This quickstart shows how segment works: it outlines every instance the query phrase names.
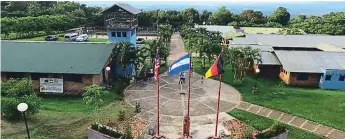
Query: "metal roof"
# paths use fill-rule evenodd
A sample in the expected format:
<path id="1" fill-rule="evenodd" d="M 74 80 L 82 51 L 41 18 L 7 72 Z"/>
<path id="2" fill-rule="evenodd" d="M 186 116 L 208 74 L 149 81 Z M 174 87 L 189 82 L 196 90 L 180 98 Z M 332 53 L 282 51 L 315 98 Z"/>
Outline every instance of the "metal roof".
<path id="1" fill-rule="evenodd" d="M 260 60 L 259 64 L 262 65 L 281 65 L 281 64 L 277 57 L 274 53 L 275 52 L 260 52 Z M 257 63 L 256 59 L 254 62 Z"/>
<path id="2" fill-rule="evenodd" d="M 248 47 L 248 46 L 253 48 L 254 49 L 260 49 L 261 52 L 271 52 L 275 50 L 270 46 L 268 45 L 241 45 L 229 44 L 229 48 L 232 47 Z"/>
<path id="3" fill-rule="evenodd" d="M 78 43 L 56 42 L 29 42 L 7 41 L 1 41 L 1 72 L 24 72 L 47 73 L 60 73 L 83 74 L 99 74 L 103 68 L 109 57 L 114 46 L 110 44 L 100 43 Z"/>
<path id="4" fill-rule="evenodd" d="M 339 47 L 325 43 L 319 43 L 321 44 L 317 44 L 316 47 L 317 48 L 324 51 L 337 52 L 345 52 L 345 50 Z"/>
<path id="5" fill-rule="evenodd" d="M 312 51 L 281 51 L 276 50 L 275 53 L 279 60 L 283 66 L 284 69 L 289 72 L 296 72 L 317 73 L 322 73 L 322 69 L 345 69 L 345 53 L 343 52 L 334 52 Z"/>
<path id="6" fill-rule="evenodd" d="M 118 6 L 119 7 L 124 10 L 125 10 L 130 13 L 133 14 L 138 14 L 142 12 L 141 10 L 137 9 L 132 6 L 128 4 L 122 3 L 118 3 L 116 4 L 115 4 L 112 6 L 108 8 L 101 13 L 103 13 L 108 11 L 114 7 Z"/>
<path id="7" fill-rule="evenodd" d="M 316 48 L 316 45 L 320 43 L 327 43 L 335 46 L 338 47 L 344 48 L 345 46 L 345 36 L 340 36 L 320 35 L 285 35 L 265 34 L 246 34 L 246 38 L 236 38 L 235 37 L 231 44 L 251 44 L 256 42 L 258 44 L 265 45 L 269 45 L 277 47 L 297 47 L 312 48 Z"/>

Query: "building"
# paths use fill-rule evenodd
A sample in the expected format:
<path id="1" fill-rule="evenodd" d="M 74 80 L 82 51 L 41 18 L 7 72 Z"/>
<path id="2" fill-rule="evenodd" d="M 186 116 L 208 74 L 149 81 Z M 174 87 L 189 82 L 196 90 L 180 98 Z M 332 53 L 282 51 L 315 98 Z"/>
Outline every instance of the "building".
<path id="1" fill-rule="evenodd" d="M 78 43 L 56 42 L 27 42 L 3 41 L 1 43 L 2 56 L 1 65 L 1 81 L 5 81 L 11 78 L 21 78 L 25 77 L 32 80 L 34 85 L 34 89 L 42 93 L 70 93 L 74 94 L 82 91 L 83 87 L 94 84 L 101 85 L 107 85 L 109 72 L 105 70 L 111 61 L 111 50 L 115 46 L 103 43 Z"/>
<path id="2" fill-rule="evenodd" d="M 345 70 L 333 69 L 322 69 L 323 73 L 321 76 L 319 87 L 322 89 L 345 89 Z M 345 65 L 344 66 L 345 68 Z"/>
<path id="3" fill-rule="evenodd" d="M 115 4 L 102 12 L 104 17 L 104 21 L 105 27 L 107 30 L 108 38 L 111 43 L 126 41 L 130 42 L 135 48 L 136 46 L 136 30 L 138 26 L 138 21 L 137 14 L 141 13 L 141 11 L 127 4 L 119 3 Z"/>
<path id="4" fill-rule="evenodd" d="M 282 65 L 281 70 L 279 76 L 281 80 L 290 85 L 313 86 L 319 86 L 321 76 L 333 72 L 325 70 L 328 69 L 345 70 L 345 53 L 341 52 L 334 52 L 312 51 L 275 51 L 275 53 Z"/>

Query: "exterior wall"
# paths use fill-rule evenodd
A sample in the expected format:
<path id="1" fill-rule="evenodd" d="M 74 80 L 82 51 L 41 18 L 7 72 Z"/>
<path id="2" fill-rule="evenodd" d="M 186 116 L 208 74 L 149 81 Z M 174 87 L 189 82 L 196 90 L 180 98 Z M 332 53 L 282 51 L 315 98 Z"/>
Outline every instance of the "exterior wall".
<path id="1" fill-rule="evenodd" d="M 282 68 L 279 74 L 279 77 L 281 80 L 287 84 L 290 84 L 290 72 L 287 72 L 284 70 Z"/>
<path id="2" fill-rule="evenodd" d="M 345 81 L 339 81 L 340 76 L 345 76 L 345 70 L 325 70 L 323 74 L 323 78 L 320 79 L 320 83 L 319 85 L 321 89 L 345 89 Z M 326 81 L 325 79 L 326 75 L 331 75 L 331 80 Z"/>
<path id="3" fill-rule="evenodd" d="M 110 42 L 115 43 L 125 41 L 132 43 L 134 46 L 135 48 L 136 46 L 136 29 L 128 30 L 122 30 L 112 29 L 108 29 L 107 32 L 108 38 Z M 126 32 L 127 34 L 127 36 L 125 37 L 112 37 L 112 32 L 115 32 L 115 35 L 117 35 L 116 31 L 117 32 Z"/>
<path id="4" fill-rule="evenodd" d="M 6 82 L 7 81 L 7 77 L 6 73 L 2 72 L 1 73 L 1 82 Z"/>
<path id="5" fill-rule="evenodd" d="M 271 78 L 275 78 L 279 77 L 280 71 L 281 66 L 279 65 L 259 65 L 259 66 L 256 64 L 254 64 L 254 71 L 253 71 L 254 73 L 257 68 L 259 68 L 260 69 L 259 76 L 267 77 Z"/>
<path id="6" fill-rule="evenodd" d="M 289 82 L 290 85 L 305 86 L 315 86 L 315 87 L 319 85 L 320 78 L 322 74 L 316 73 L 309 73 L 309 77 L 308 80 L 297 80 L 296 78 L 298 73 L 290 73 L 290 77 Z"/>

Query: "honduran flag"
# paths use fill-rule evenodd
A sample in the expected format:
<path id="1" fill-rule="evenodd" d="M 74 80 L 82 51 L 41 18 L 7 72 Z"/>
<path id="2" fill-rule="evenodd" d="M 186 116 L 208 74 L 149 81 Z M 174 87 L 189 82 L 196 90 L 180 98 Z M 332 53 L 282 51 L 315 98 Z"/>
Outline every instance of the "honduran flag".
<path id="1" fill-rule="evenodd" d="M 189 69 L 191 65 L 190 64 L 190 59 L 191 57 L 190 53 L 187 53 L 187 54 L 177 60 L 172 64 L 169 67 L 168 75 L 169 74 L 171 76 L 177 74 L 181 72 Z"/>
<path id="2" fill-rule="evenodd" d="M 205 74 L 205 78 L 210 78 L 208 77 L 216 76 L 223 73 L 224 72 L 223 65 L 223 57 L 222 52 L 214 62 L 210 68 Z"/>

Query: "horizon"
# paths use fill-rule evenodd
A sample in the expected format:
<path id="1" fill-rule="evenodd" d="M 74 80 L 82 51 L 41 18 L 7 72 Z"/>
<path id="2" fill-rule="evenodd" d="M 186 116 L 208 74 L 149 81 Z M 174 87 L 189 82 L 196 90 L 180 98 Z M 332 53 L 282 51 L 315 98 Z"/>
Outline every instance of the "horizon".
<path id="1" fill-rule="evenodd" d="M 204 1 L 197 3 L 193 1 L 163 1 L 165 2 L 159 1 L 96 1 L 74 1 L 89 6 L 108 7 L 114 4 L 119 3 L 126 3 L 138 9 L 149 10 L 155 10 L 159 9 L 164 10 L 175 10 L 180 11 L 190 7 L 194 8 L 200 12 L 206 10 L 212 12 L 216 11 L 219 7 L 224 6 L 233 13 L 237 14 L 247 9 L 251 9 L 261 11 L 264 15 L 268 15 L 272 13 L 275 9 L 279 7 L 283 7 L 287 8 L 291 15 L 294 16 L 302 14 L 307 15 L 321 15 L 332 12 L 338 12 L 345 11 L 345 1 L 329 1 L 331 2 L 323 1 L 250 1 L 243 0 L 245 1 L 214 1 L 216 2 L 208 1 Z"/>

